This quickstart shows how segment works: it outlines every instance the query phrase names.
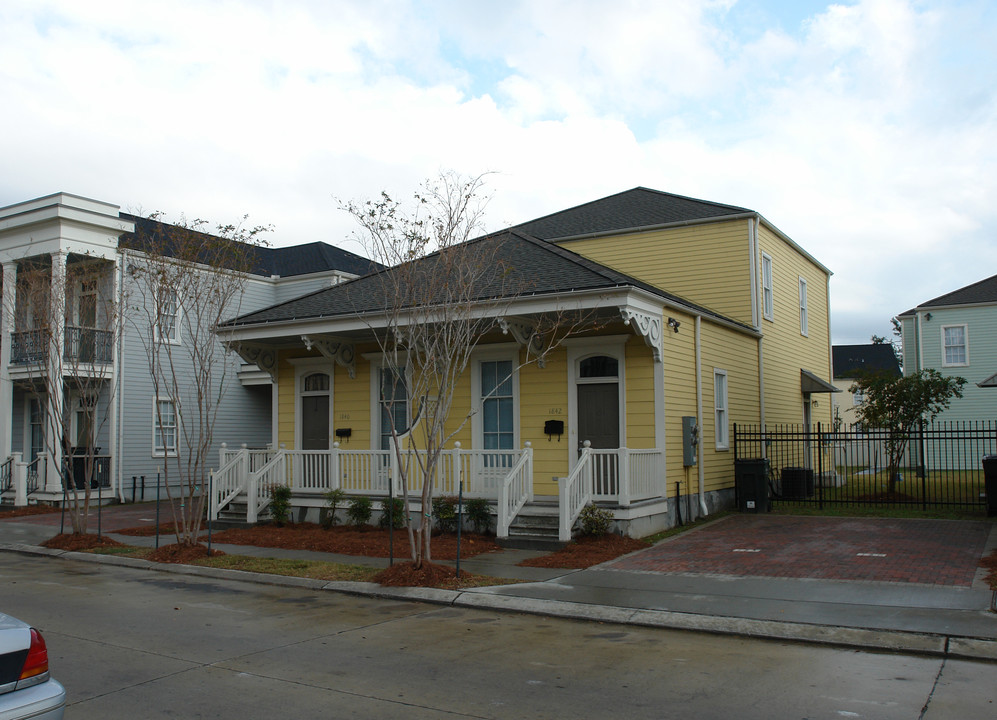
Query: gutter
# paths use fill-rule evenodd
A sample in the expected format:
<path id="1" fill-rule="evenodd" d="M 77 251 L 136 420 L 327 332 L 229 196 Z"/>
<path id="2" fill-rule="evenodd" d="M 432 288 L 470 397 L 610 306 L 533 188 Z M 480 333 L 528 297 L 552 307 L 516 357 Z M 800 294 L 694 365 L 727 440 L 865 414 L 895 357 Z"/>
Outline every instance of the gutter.
<path id="1" fill-rule="evenodd" d="M 697 414 L 699 427 L 703 429 L 703 398 L 702 375 L 701 332 L 701 316 L 697 315 L 695 321 L 695 355 L 696 377 Z M 698 472 L 698 490 L 700 509 L 703 516 L 709 515 L 705 500 L 705 473 L 704 468 L 705 456 L 704 445 L 701 431 L 698 446 L 699 453 Z"/>

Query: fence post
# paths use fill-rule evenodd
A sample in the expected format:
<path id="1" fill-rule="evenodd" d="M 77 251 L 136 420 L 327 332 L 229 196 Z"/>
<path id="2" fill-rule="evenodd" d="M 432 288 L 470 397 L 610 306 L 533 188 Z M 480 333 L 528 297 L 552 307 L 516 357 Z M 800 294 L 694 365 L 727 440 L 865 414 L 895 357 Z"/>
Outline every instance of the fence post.
<path id="1" fill-rule="evenodd" d="M 221 442 L 219 450 L 219 468 L 224 467 L 226 463 L 227 457 L 227 443 Z"/>
<path id="2" fill-rule="evenodd" d="M 22 453 L 18 452 L 11 453 L 12 460 L 11 469 L 13 484 L 15 491 L 15 507 L 23 507 L 27 505 L 27 464 L 22 462 Z"/>
<path id="3" fill-rule="evenodd" d="M 618 499 L 620 506 L 629 508 L 631 495 L 630 490 L 629 456 L 629 452 L 626 446 L 618 449 L 617 454 L 617 458 L 619 478 Z"/>
<path id="4" fill-rule="evenodd" d="M 340 487 L 339 478 L 339 465 L 340 461 L 339 456 L 340 448 L 340 444 L 338 441 L 333 443 L 332 450 L 330 454 L 330 477 L 329 490 L 334 490 Z"/>

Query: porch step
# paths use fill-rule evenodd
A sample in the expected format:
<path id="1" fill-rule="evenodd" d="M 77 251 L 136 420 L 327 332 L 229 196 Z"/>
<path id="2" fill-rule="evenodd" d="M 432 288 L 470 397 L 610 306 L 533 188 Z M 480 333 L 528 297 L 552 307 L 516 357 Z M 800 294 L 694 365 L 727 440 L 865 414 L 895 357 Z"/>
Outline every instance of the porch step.
<path id="1" fill-rule="evenodd" d="M 497 540 L 499 546 L 518 549 L 555 550 L 567 544 L 559 540 L 559 521 L 557 503 L 541 502 L 530 503 L 520 511 L 509 528 L 509 537 Z"/>

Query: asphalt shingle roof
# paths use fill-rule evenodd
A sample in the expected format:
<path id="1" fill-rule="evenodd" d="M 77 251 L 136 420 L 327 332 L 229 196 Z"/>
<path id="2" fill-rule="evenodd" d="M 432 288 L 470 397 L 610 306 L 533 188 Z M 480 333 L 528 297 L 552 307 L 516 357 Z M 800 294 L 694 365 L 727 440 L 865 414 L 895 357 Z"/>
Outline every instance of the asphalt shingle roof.
<path id="1" fill-rule="evenodd" d="M 745 208 L 686 197 L 641 187 L 632 189 L 517 225 L 511 228 L 545 240 L 549 240 L 698 220 L 716 218 L 753 212 Z"/>
<path id="2" fill-rule="evenodd" d="M 865 373 L 878 373 L 882 372 L 898 378 L 902 374 L 891 344 L 881 343 L 879 344 L 833 345 L 832 351 L 834 375 L 835 379 L 854 379 Z"/>
<path id="3" fill-rule="evenodd" d="M 318 241 L 304 244 L 286 247 L 267 247 L 245 244 L 246 251 L 250 254 L 249 273 L 267 277 L 277 275 L 281 277 L 290 277 L 312 273 L 336 270 L 355 275 L 364 275 L 382 268 L 378 263 L 324 242 Z M 123 234 L 119 241 L 119 246 L 140 250 L 147 250 L 150 239 L 170 231 L 171 225 L 147 218 L 121 213 L 121 217 L 135 222 L 136 231 Z M 194 237 L 203 237 L 205 242 L 216 242 L 219 238 L 208 233 L 196 232 Z M 164 251 L 170 253 L 168 246 Z"/>
<path id="4" fill-rule="evenodd" d="M 997 303 L 997 275 L 995 275 L 971 284 L 928 301 L 905 313 L 903 315 L 913 314 L 918 308 L 937 307 L 955 305 L 989 303 Z"/>
<path id="5" fill-rule="evenodd" d="M 671 294 L 587 259 L 570 251 L 516 231 L 505 231 L 470 241 L 467 246 L 489 262 L 489 267 L 478 275 L 471 299 L 478 301 L 534 295 L 564 294 L 573 291 L 630 287 L 643 289 L 662 298 L 718 318 L 723 316 Z M 392 294 L 393 273 L 402 272 L 395 268 L 391 268 L 239 317 L 225 325 L 236 326 L 309 319 L 340 317 L 379 312 L 395 304 Z M 444 261 L 437 252 L 418 261 L 417 272 L 435 276 L 444 270 Z M 422 288 L 401 289 L 412 296 L 404 299 L 410 304 L 430 305 L 443 299 L 420 295 Z M 427 283 L 426 287 L 437 287 L 437 283 Z M 407 275 L 413 271 L 410 266 L 404 271 Z"/>

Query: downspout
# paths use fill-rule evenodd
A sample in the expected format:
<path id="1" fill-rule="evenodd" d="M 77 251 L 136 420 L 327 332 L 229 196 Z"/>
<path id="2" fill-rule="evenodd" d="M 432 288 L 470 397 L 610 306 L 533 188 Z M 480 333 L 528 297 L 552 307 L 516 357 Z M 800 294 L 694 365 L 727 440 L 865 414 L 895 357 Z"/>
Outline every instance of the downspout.
<path id="1" fill-rule="evenodd" d="M 123 364 L 125 329 L 124 323 L 125 269 L 128 257 L 127 252 L 122 251 L 119 269 L 118 295 L 117 301 L 119 330 L 117 340 L 116 363 L 117 361 L 116 378 L 118 395 L 116 399 L 117 405 L 117 425 L 115 429 L 116 441 L 116 446 L 113 460 L 117 478 L 117 487 L 119 504 L 125 502 L 123 487 L 123 469 L 121 459 L 123 416 L 124 380 Z"/>
<path id="2" fill-rule="evenodd" d="M 758 337 L 758 373 L 759 395 L 759 417 L 760 427 L 763 434 L 762 451 L 762 458 L 767 457 L 767 443 L 764 442 L 765 424 L 765 394 L 764 371 L 764 358 L 763 337 Z"/>
<path id="3" fill-rule="evenodd" d="M 915 371 L 916 372 L 920 371 L 924 366 L 923 356 L 922 317 L 922 312 L 919 310 L 916 314 L 916 328 L 915 332 L 916 336 L 916 355 L 917 367 Z"/>
<path id="4" fill-rule="evenodd" d="M 697 315 L 695 325 L 695 352 L 697 407 L 697 422 L 700 428 L 703 428 L 703 397 L 702 374 L 701 339 L 701 315 Z M 699 453 L 698 472 L 698 489 L 701 514 L 705 516 L 708 512 L 705 500 L 705 481 L 704 464 L 705 456 L 702 440 L 698 444 Z M 700 432 L 700 441 L 703 436 Z"/>

